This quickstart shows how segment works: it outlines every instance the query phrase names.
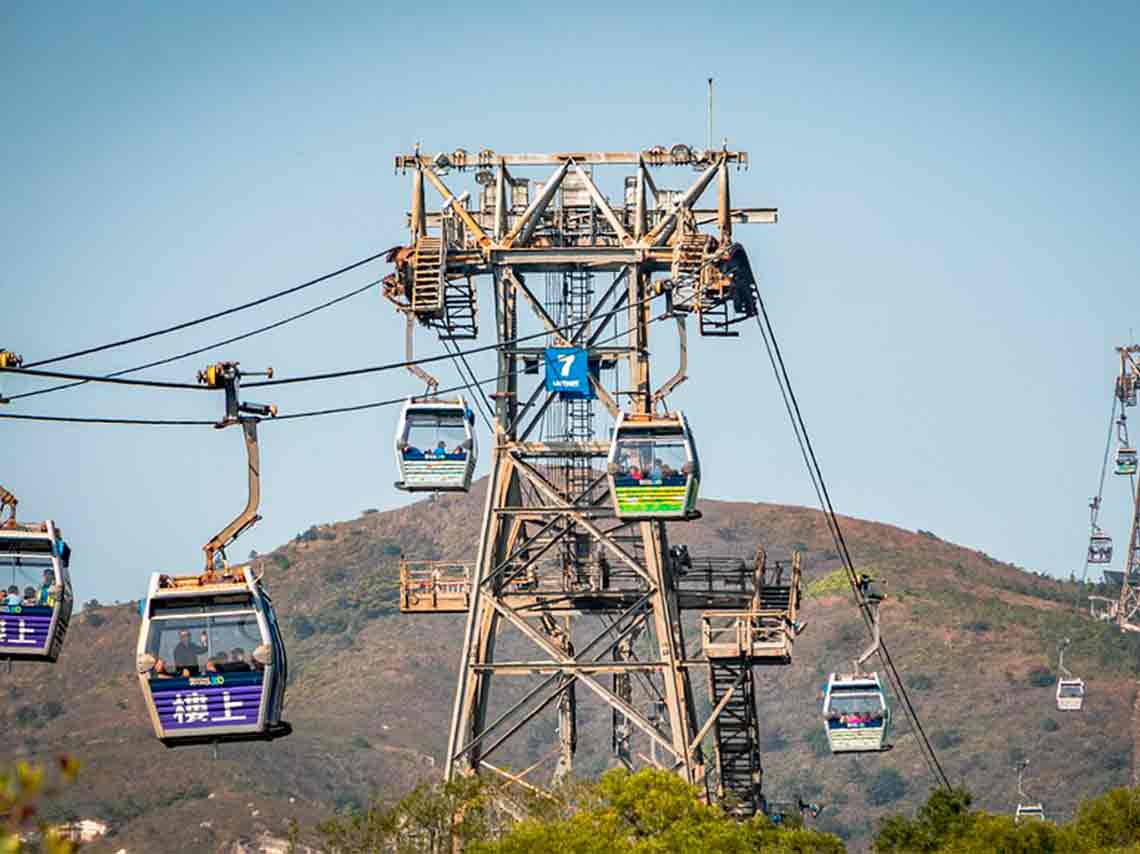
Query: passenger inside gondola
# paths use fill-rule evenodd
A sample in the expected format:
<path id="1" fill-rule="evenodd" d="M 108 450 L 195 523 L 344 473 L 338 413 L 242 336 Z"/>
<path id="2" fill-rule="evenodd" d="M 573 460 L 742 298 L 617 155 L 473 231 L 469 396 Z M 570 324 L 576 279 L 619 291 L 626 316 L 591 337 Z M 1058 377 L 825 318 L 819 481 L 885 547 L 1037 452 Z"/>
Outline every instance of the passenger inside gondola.
<path id="1" fill-rule="evenodd" d="M 53 570 L 48 569 L 43 570 L 42 582 L 37 597 L 37 604 L 50 607 L 54 605 L 54 599 L 53 590 L 55 583 Z"/>
<path id="2" fill-rule="evenodd" d="M 468 450 L 464 447 L 466 432 L 462 416 L 445 416 L 429 413 L 414 413 L 409 416 L 407 432 L 401 448 L 403 458 L 411 460 L 430 459 L 453 459 L 466 460 Z"/>
<path id="3" fill-rule="evenodd" d="M 1078 684 L 1065 684 L 1060 686 L 1059 696 L 1063 698 L 1078 698 L 1083 696 L 1083 687 Z"/>
<path id="4" fill-rule="evenodd" d="M 10 607 L 19 606 L 22 602 L 20 595 L 18 585 L 12 584 L 7 588 L 7 592 L 4 600 L 4 604 Z"/>
<path id="5" fill-rule="evenodd" d="M 151 678 L 166 678 L 181 676 L 198 676 L 204 673 L 248 672 L 254 667 L 245 654 L 246 644 L 258 645 L 261 641 L 260 631 L 255 615 L 248 613 L 238 614 L 231 613 L 211 617 L 160 619 L 152 621 L 147 647 L 148 652 L 157 660 L 151 670 Z"/>
<path id="6" fill-rule="evenodd" d="M 673 435 L 642 436 L 620 440 L 617 453 L 618 471 L 615 476 L 615 485 L 620 486 L 640 486 L 659 485 L 682 486 L 686 483 L 683 471 L 686 460 L 683 436 Z"/>
<path id="7" fill-rule="evenodd" d="M 882 705 L 877 694 L 862 695 L 832 696 L 827 711 L 827 718 L 830 726 L 856 727 L 881 724 L 883 717 Z"/>

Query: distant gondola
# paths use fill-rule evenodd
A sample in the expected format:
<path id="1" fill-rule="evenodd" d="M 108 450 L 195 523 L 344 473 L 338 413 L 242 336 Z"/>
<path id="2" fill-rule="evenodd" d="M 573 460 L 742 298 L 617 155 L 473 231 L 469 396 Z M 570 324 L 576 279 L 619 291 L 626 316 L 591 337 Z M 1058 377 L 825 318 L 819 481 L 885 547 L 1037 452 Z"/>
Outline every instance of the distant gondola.
<path id="1" fill-rule="evenodd" d="M 457 400 L 425 399 L 409 399 L 400 414 L 395 437 L 395 454 L 401 479 L 395 484 L 398 489 L 410 492 L 465 492 L 469 490 L 477 459 L 477 445 L 473 428 L 474 415 L 461 395 Z"/>
<path id="2" fill-rule="evenodd" d="M 290 734 L 292 727 L 281 719 L 287 675 L 287 659 L 271 601 L 249 566 L 232 568 L 217 577 L 153 575 L 150 582 L 137 649 L 138 676 L 157 737 L 168 747 L 224 741 L 268 740 Z"/>
<path id="3" fill-rule="evenodd" d="M 1138 468 L 1138 456 L 1136 448 L 1126 447 L 1120 447 L 1117 452 L 1115 461 L 1116 465 L 1116 474 L 1125 476 L 1136 475 Z"/>
<path id="4" fill-rule="evenodd" d="M 830 674 L 824 697 L 823 710 L 829 747 L 833 754 L 855 752 L 878 752 L 884 750 L 890 726 L 890 714 L 882 684 L 876 672 L 851 674 Z"/>
<path id="5" fill-rule="evenodd" d="M 830 673 L 824 693 L 822 711 L 828 743 L 832 754 L 868 752 L 878 752 L 891 749 L 887 739 L 890 727 L 891 716 L 884 689 L 877 672 L 865 672 L 862 667 L 880 648 L 881 635 L 880 606 L 884 597 L 870 576 L 864 574 L 859 576 L 858 584 L 861 603 L 871 618 L 872 642 L 855 661 L 854 671 L 850 673 Z"/>
<path id="6" fill-rule="evenodd" d="M 1113 545 L 1112 540 L 1109 536 L 1098 530 L 1094 530 L 1089 542 L 1087 559 L 1089 564 L 1107 564 L 1111 562 L 1113 554 Z"/>
<path id="7" fill-rule="evenodd" d="M 695 507 L 699 491 L 700 469 L 693 435 L 683 414 L 679 412 L 659 416 L 620 414 L 615 426 L 608 458 L 608 475 L 616 517 L 625 520 L 678 520 L 696 518 Z"/>

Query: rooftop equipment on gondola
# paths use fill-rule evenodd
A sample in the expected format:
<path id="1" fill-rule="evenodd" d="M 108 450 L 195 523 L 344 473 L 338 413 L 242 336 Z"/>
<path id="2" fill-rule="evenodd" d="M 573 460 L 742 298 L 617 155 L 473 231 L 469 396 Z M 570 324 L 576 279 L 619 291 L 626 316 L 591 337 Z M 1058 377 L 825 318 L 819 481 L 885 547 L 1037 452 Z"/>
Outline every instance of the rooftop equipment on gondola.
<path id="1" fill-rule="evenodd" d="M 214 364 L 198 375 L 200 383 L 225 390 L 226 415 L 217 428 L 240 424 L 244 433 L 248 470 L 248 496 L 245 510 L 204 546 L 205 568 L 200 575 L 176 576 L 154 573 L 149 582 L 137 647 L 137 674 L 156 735 L 167 747 L 227 741 L 268 740 L 288 735 L 292 727 L 281 719 L 287 675 L 287 657 L 272 604 L 252 566 L 229 567 L 224 549 L 259 519 L 260 479 L 257 426 L 261 417 L 276 415 L 276 407 L 242 403 L 238 399 L 240 376 L 237 363 Z"/>
<path id="2" fill-rule="evenodd" d="M 69 574 L 70 549 L 53 521 L 30 524 L 18 522 L 16 518 L 17 498 L 0 486 L 0 624 L 0 660 L 56 662 L 62 649 L 73 607 L 73 594 Z M 6 509 L 10 515 L 6 522 L 2 517 Z"/>
<path id="3" fill-rule="evenodd" d="M 663 415 L 640 415 L 621 413 L 615 425 L 608 460 L 608 476 L 617 518 L 625 520 L 679 520 L 697 518 L 695 507 L 699 489 L 700 469 L 693 435 L 682 412 L 678 411 Z"/>
<path id="4" fill-rule="evenodd" d="M 884 596 L 873 587 L 872 579 L 865 575 L 860 577 L 861 606 L 867 608 L 872 619 L 873 642 L 855 662 L 854 672 L 846 674 L 830 673 L 824 695 L 822 709 L 829 746 L 832 753 L 879 752 L 890 748 L 886 743 L 890 725 L 890 711 L 882 683 L 877 672 L 863 672 L 862 665 L 880 649 L 880 628 L 879 607 Z"/>

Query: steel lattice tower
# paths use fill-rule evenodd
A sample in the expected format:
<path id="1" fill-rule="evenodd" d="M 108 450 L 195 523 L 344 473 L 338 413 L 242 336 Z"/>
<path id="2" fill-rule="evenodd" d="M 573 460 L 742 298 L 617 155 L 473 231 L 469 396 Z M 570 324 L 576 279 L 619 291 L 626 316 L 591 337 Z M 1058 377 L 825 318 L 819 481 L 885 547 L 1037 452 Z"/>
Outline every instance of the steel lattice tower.
<path id="1" fill-rule="evenodd" d="M 449 737 L 446 774 L 493 772 L 528 788 L 556 781 L 572 769 L 579 738 L 578 707 L 586 694 L 608 709 L 612 728 L 609 751 L 629 768 L 651 762 L 725 794 L 725 774 L 710 776 L 699 741 L 719 727 L 717 716 L 752 700 L 751 665 L 789 662 L 798 589 L 798 561 L 780 612 L 760 610 L 765 558 L 694 564 L 682 550 L 671 550 L 665 522 L 618 520 L 608 486 L 606 416 L 664 411 L 668 394 L 686 378 L 686 318 L 696 315 L 701 335 L 736 336 L 735 324 L 756 316 L 755 283 L 744 251 L 732 238 L 734 224 L 776 222 L 775 209 L 731 207 L 729 170 L 747 165 L 745 152 L 677 147 L 614 153 L 504 154 L 488 151 L 398 155 L 395 167 L 412 175 L 411 243 L 392 253 L 397 269 L 385 282 L 385 293 L 403 313 L 449 338 L 473 335 L 478 316 L 472 277 L 491 278 L 498 366 L 490 465 L 477 554 L 467 577 L 438 579 L 408 563 L 402 573 L 404 611 L 465 611 L 467 617 Z M 562 401 L 542 383 L 544 345 L 586 349 L 595 400 Z M 656 389 L 651 382 L 651 325 L 664 311 L 679 336 L 680 367 Z M 507 767 L 500 754 L 519 763 L 525 751 L 510 746 L 550 714 L 559 720 L 555 750 L 522 769 Z M 731 683 L 712 690 L 712 716 L 698 720 L 692 674 L 707 681 L 712 657 L 737 663 Z M 712 609 L 730 621 L 731 642 L 718 646 L 706 612 L 703 642 L 686 646 L 681 611 Z M 752 775 L 734 795 L 749 813 L 761 802 L 755 714 L 746 749 L 756 755 Z M 594 178 L 608 167 L 625 167 L 619 204 L 611 203 Z M 660 188 L 651 174 L 669 168 L 696 171 L 681 191 Z M 443 179 L 473 172 L 478 187 L 456 197 Z M 443 206 L 430 213 L 424 200 L 427 183 L 439 193 Z M 542 182 L 521 176 L 524 169 L 554 168 Z M 700 197 L 715 183 L 716 207 L 699 208 Z M 536 325 L 546 339 L 517 340 Z M 729 768 L 718 748 L 717 771 Z"/>

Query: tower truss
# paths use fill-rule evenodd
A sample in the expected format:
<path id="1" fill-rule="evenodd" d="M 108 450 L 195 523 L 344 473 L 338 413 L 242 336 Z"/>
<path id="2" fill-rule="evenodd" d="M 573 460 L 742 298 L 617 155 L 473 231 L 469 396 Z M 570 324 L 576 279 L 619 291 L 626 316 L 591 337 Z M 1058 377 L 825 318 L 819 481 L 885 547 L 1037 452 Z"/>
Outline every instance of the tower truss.
<path id="1" fill-rule="evenodd" d="M 447 775 L 491 772 L 530 788 L 545 788 L 568 775 L 585 747 L 590 761 L 666 767 L 748 814 L 762 807 L 761 770 L 750 668 L 758 664 L 788 664 L 798 623 L 799 561 L 778 568 L 764 556 L 696 559 L 669 541 L 687 522 L 618 519 L 608 486 L 609 418 L 668 412 L 669 395 L 687 378 L 686 320 L 695 314 L 701 336 L 734 337 L 737 324 L 756 315 L 755 282 L 748 258 L 733 236 L 734 226 L 777 222 L 776 209 L 732 207 L 729 174 L 749 162 L 745 152 L 672 146 L 633 151 L 508 155 L 489 150 L 397 155 L 395 169 L 411 176 L 410 243 L 391 252 L 396 270 L 384 280 L 384 294 L 399 311 L 445 338 L 473 337 L 477 328 L 476 280 L 489 277 L 498 345 L 492 450 L 477 554 L 468 569 L 408 563 L 402 570 L 402 609 L 412 612 L 467 612 L 445 767 Z M 586 350 L 589 366 L 587 399 L 565 401 L 543 381 L 544 345 Z M 661 319 L 678 334 L 679 367 L 655 388 L 651 379 L 651 330 Z M 609 744 L 582 743 L 599 719 L 609 723 Z M 703 633 L 687 639 L 684 612 L 702 611 Z M 708 685 L 711 710 L 699 715 L 696 683 Z M 684 173 L 679 189 L 667 189 L 660 175 Z M 716 202 L 705 208 L 699 202 L 715 184 Z M 709 757 L 700 745 L 707 737 L 717 746 Z M 429 211 L 429 187 L 442 203 Z"/>

